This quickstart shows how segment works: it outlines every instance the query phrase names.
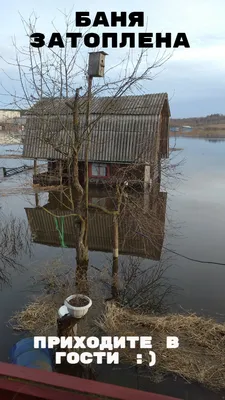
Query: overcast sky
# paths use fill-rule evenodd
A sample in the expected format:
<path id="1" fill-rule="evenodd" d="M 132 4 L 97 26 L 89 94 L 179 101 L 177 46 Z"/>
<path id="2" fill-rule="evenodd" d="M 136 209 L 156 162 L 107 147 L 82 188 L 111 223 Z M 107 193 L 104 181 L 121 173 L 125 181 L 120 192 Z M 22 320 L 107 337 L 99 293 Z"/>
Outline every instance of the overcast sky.
<path id="1" fill-rule="evenodd" d="M 171 58 L 164 66 L 159 75 L 152 81 L 148 83 L 145 89 L 149 93 L 167 92 L 169 96 L 172 117 L 204 116 L 208 114 L 217 113 L 225 114 L 225 25 L 224 21 L 225 9 L 225 0 L 191 0 L 187 2 L 183 0 L 156 0 L 123 1 L 115 0 L 113 2 L 82 0 L 82 7 L 70 0 L 66 0 L 66 10 L 83 11 L 89 11 L 92 17 L 98 11 L 105 11 L 108 16 L 111 11 L 121 12 L 144 11 L 147 31 L 152 33 L 161 32 L 171 32 L 174 40 L 178 32 L 186 32 L 190 45 L 190 49 L 183 48 L 175 49 Z M 32 1 L 24 0 L 9 0 L 1 4 L 1 30 L 0 53 L 5 59 L 13 58 L 12 36 L 16 36 L 20 44 L 26 45 L 28 41 L 21 23 L 19 12 L 26 20 L 34 10 L 39 17 L 38 24 L 39 33 L 49 34 L 54 31 L 50 23 L 53 19 L 59 31 L 64 29 L 60 12 L 65 10 L 65 3 L 60 0 L 40 0 L 32 5 Z M 127 49 L 108 49 L 108 55 L 106 61 L 107 68 L 115 64 L 115 59 L 123 57 Z M 4 74 L 0 71 L 0 80 L 7 89 L 10 85 Z M 0 67 L 4 69 L 7 74 L 11 76 L 12 69 L 0 62 Z M 155 49 L 149 49 L 149 60 L 154 60 L 155 54 Z M 0 109 L 7 97 L 3 97 L 2 88 Z M 136 27 L 135 30 L 144 32 L 145 28 Z M 108 31 L 102 27 L 97 32 Z M 87 53 L 91 50 L 87 48 Z M 167 50 L 168 54 L 172 52 Z"/>

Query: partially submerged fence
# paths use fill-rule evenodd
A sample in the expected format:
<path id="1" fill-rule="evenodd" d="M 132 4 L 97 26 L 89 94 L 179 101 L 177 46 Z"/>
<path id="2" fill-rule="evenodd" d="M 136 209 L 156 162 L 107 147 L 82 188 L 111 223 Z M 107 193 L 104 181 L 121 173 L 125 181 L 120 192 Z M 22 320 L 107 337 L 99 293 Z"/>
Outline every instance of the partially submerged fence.
<path id="1" fill-rule="evenodd" d="M 5 177 L 9 177 L 17 174 L 34 168 L 31 166 L 29 166 L 24 164 L 24 165 L 17 167 L 13 168 L 9 168 L 1 167 L 0 170 L 0 179 L 3 179 Z"/>

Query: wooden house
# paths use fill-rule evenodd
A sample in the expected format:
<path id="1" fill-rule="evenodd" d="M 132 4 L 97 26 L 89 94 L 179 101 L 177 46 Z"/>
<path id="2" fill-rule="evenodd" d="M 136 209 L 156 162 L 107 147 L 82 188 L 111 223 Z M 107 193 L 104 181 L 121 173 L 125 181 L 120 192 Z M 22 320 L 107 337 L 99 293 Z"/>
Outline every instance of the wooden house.
<path id="1" fill-rule="evenodd" d="M 160 162 L 162 158 L 167 158 L 169 151 L 168 138 L 170 110 L 167 93 L 161 93 L 138 96 L 122 96 L 117 98 L 107 97 L 92 97 L 90 108 L 89 128 L 90 132 L 89 163 L 88 173 L 90 182 L 96 184 L 112 183 L 121 176 L 121 171 L 128 171 L 126 175 L 122 174 L 124 179 L 133 183 L 138 182 L 149 184 L 153 181 L 160 181 Z M 86 118 L 87 98 L 78 98 L 79 122 L 75 117 L 70 107 L 74 103 L 74 99 L 56 99 L 47 98 L 36 103 L 28 112 L 25 133 L 23 157 L 48 161 L 48 171 L 41 174 L 34 174 L 34 183 L 46 185 L 68 183 L 71 177 L 73 169 L 73 147 L 75 142 L 81 144 L 78 155 L 80 180 L 83 183 L 84 173 L 85 148 L 87 141 L 87 129 Z"/>

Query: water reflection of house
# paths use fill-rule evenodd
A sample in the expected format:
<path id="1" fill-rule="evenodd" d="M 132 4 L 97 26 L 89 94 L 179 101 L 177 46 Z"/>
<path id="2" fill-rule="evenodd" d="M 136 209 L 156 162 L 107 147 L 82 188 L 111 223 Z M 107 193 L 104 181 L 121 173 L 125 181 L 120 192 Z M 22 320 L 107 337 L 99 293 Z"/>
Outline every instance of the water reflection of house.
<path id="1" fill-rule="evenodd" d="M 149 225 L 152 229 L 146 229 L 146 223 L 140 219 L 130 214 L 124 215 L 119 223 L 119 232 L 120 254 L 127 254 L 155 260 L 160 260 L 164 237 L 167 193 L 161 192 L 154 199 L 154 201 L 149 200 L 148 209 L 149 207 L 148 215 Z M 61 241 L 54 217 L 49 213 L 40 207 L 34 208 L 25 208 L 34 243 L 58 247 L 62 245 Z M 113 244 L 113 217 L 103 212 L 93 210 L 89 210 L 89 235 L 88 239 L 90 251 L 112 252 Z M 74 248 L 76 231 L 74 216 L 67 216 L 72 212 L 67 208 L 66 199 L 61 197 L 59 193 L 53 192 L 49 194 L 49 201 L 44 207 L 56 215 L 64 217 L 64 242 L 67 247 Z M 105 198 L 101 198 L 94 194 L 90 199 L 91 203 L 97 202 L 103 206 L 113 204 L 112 200 Z M 146 201 L 143 195 L 143 208 Z M 61 226 L 60 218 L 57 223 Z M 147 232 L 148 239 L 144 236 Z"/>
<path id="2" fill-rule="evenodd" d="M 129 179 L 133 181 L 142 181 L 148 183 L 152 180 L 160 178 L 160 159 L 168 156 L 168 127 L 170 112 L 167 93 L 161 93 L 139 96 L 127 96 L 116 98 L 93 98 L 91 105 L 90 123 L 91 137 L 89 156 L 89 179 L 91 183 L 101 184 L 113 179 L 117 173 L 119 167 L 135 166 Z M 71 150 L 74 138 L 74 125 L 72 112 L 67 103 L 72 104 L 72 99 L 44 99 L 33 106 L 27 115 L 26 129 L 23 154 L 25 158 L 48 160 L 48 172 L 34 176 L 34 182 L 45 185 L 67 183 L 72 174 L 72 162 L 68 167 L 68 160 L 71 156 Z M 79 155 L 79 166 L 80 180 L 83 181 L 84 171 L 86 127 L 85 123 L 86 103 L 85 98 L 79 98 L 79 105 L 80 125 L 79 134 L 82 143 Z"/>

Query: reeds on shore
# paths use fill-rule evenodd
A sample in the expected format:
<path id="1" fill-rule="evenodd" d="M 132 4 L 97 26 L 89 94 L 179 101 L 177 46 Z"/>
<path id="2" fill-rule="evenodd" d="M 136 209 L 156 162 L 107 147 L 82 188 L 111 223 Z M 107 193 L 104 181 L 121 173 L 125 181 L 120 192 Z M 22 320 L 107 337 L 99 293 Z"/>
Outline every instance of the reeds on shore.
<path id="1" fill-rule="evenodd" d="M 78 335 L 91 336 L 138 336 L 152 336 L 152 350 L 156 355 L 156 365 L 149 368 L 149 378 L 154 379 L 158 375 L 175 374 L 190 382 L 198 382 L 212 389 L 225 389 L 225 323 L 217 323 L 214 319 L 201 317 L 195 314 L 170 314 L 162 315 L 146 314 L 122 307 L 113 302 L 105 302 L 97 285 L 100 280 L 92 279 L 90 296 L 93 301 L 93 306 L 84 325 L 79 326 Z M 62 305 L 65 298 L 76 291 L 73 276 L 69 273 L 64 273 L 60 276 L 56 274 L 54 266 L 52 266 L 42 273 L 42 278 L 45 283 L 45 290 L 43 295 L 35 298 L 22 310 L 16 313 L 10 321 L 11 326 L 16 330 L 29 332 L 29 334 L 42 336 L 54 335 L 56 330 L 57 309 Z M 127 347 L 119 350 L 121 362 L 136 365 L 136 354 L 141 352 L 143 365 L 149 366 L 149 349 L 140 349 L 140 347 L 133 349 Z M 166 349 L 166 336 L 177 336 L 179 340 L 179 348 Z"/>

